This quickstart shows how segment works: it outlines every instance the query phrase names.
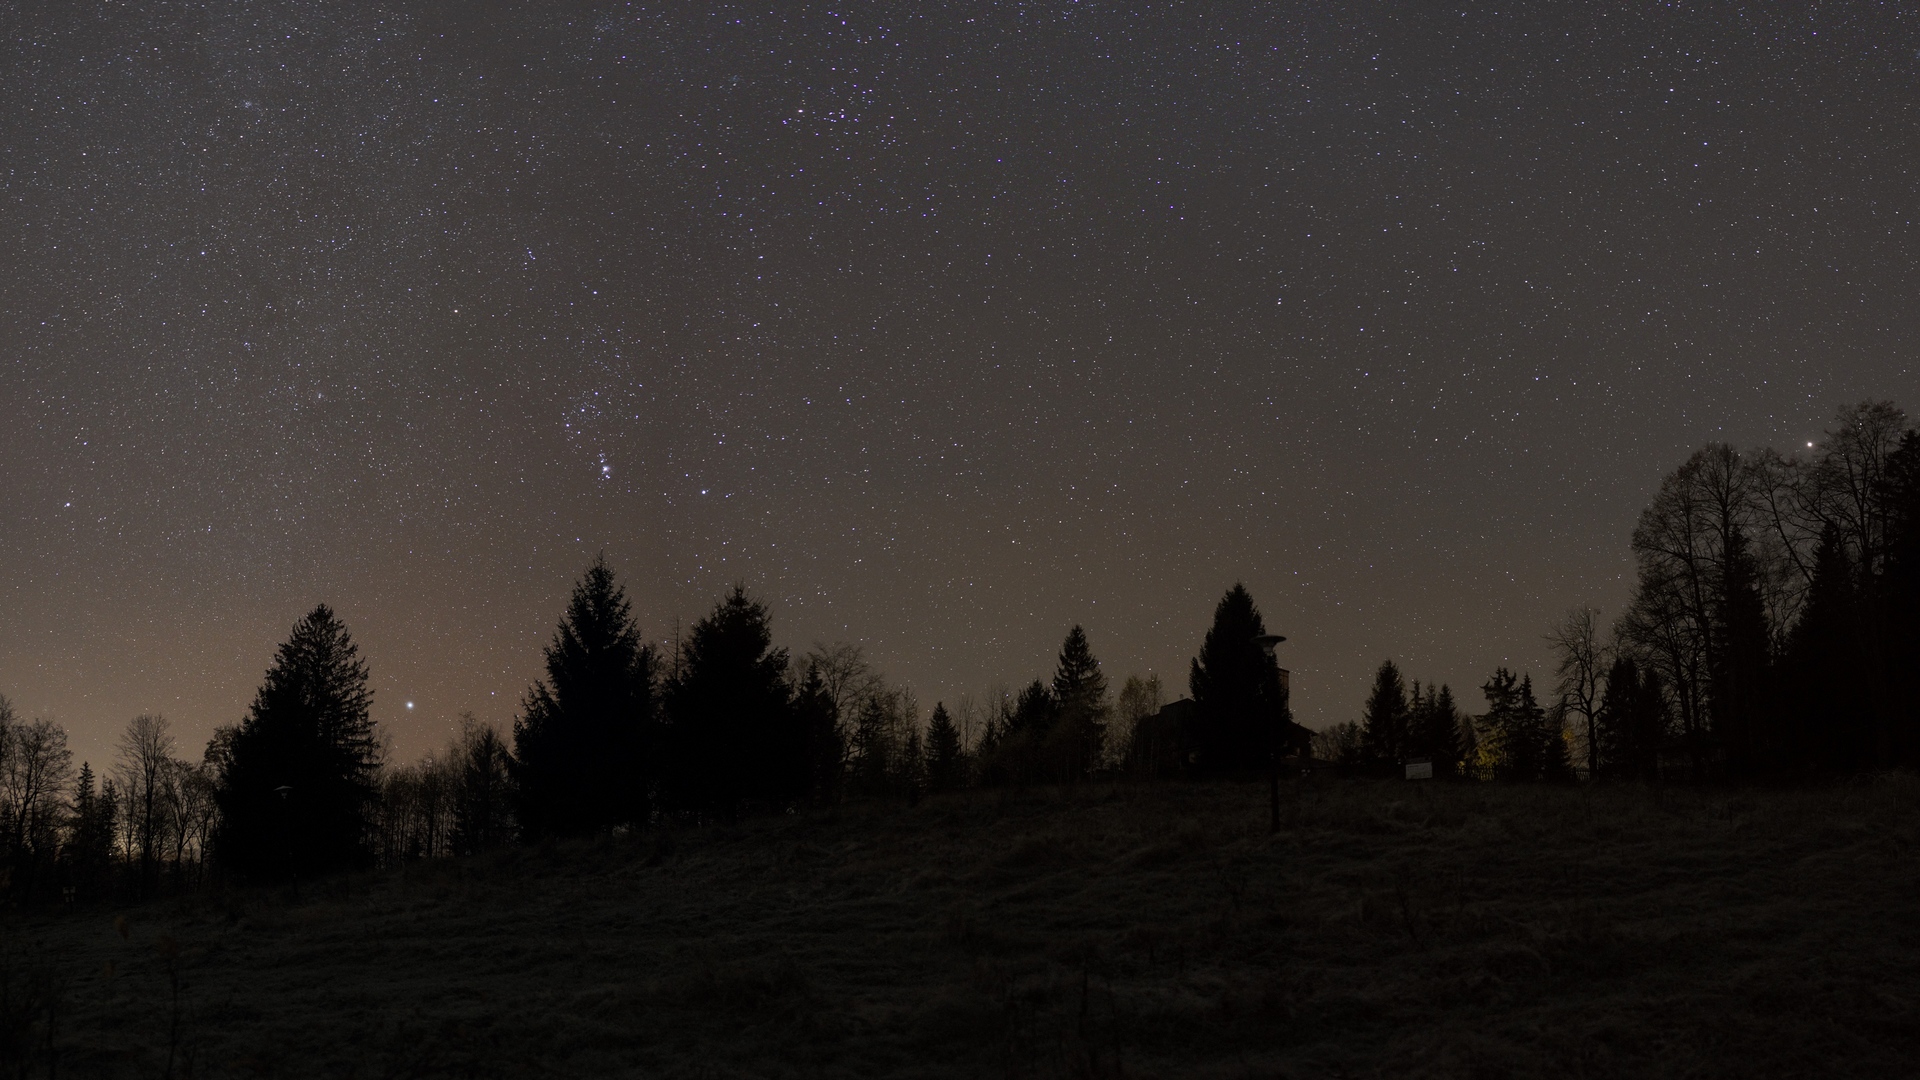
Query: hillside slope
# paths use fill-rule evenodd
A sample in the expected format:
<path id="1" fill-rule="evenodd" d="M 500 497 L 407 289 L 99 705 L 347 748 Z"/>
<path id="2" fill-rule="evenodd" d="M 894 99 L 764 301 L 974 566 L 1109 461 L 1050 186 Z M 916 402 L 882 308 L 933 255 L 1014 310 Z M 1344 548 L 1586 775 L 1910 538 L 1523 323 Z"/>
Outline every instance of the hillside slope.
<path id="1" fill-rule="evenodd" d="M 1794 793 L 1521 788 L 1313 781 L 1288 789 L 1286 831 L 1269 838 L 1260 787 L 1175 785 L 956 796 L 912 808 L 867 806 L 590 844 L 525 849 L 304 886 L 296 903 L 281 889 L 112 912 L 10 917 L 7 1010 L 17 1034 L 21 1000 L 53 978 L 59 1072 L 71 1076 L 160 1076 L 221 1076 L 1761 1076 L 1920 1075 L 1920 784 L 1899 776 L 1856 788 Z M 179 975 L 177 1028 L 168 968 Z"/>

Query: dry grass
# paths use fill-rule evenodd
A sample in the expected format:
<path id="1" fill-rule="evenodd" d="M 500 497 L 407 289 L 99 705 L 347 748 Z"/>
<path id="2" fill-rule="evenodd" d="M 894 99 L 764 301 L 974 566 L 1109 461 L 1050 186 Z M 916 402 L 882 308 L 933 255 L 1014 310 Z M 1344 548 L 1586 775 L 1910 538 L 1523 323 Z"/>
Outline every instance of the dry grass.
<path id="1" fill-rule="evenodd" d="M 1289 792 L 1287 830 L 1265 834 L 1263 789 L 1233 786 L 1171 786 L 963 796 L 906 809 L 866 807 L 623 841 L 523 850 L 306 887 L 300 905 L 270 893 L 134 910 L 120 934 L 107 913 L 15 920 L 11 955 L 60 987 L 56 1039 L 66 1076 L 160 1076 L 172 1050 L 175 1076 L 1305 1076 L 1920 1076 L 1920 781 L 1897 777 L 1837 790 L 1747 793 L 1305 782 Z M 180 1036 L 171 1042 L 170 968 L 180 973 Z"/>

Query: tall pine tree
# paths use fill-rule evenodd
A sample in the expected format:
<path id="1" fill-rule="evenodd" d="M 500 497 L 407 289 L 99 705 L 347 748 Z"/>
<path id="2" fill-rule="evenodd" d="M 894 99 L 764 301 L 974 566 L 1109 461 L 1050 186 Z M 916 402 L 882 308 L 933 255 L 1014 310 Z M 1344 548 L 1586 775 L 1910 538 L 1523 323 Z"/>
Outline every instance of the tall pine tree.
<path id="1" fill-rule="evenodd" d="M 857 794 L 869 797 L 883 797 L 888 795 L 899 766 L 896 732 L 895 700 L 891 694 L 875 693 L 867 696 L 855 721 L 851 741 L 852 784 Z"/>
<path id="2" fill-rule="evenodd" d="M 1427 757 L 1432 761 L 1435 778 L 1446 778 L 1458 775 L 1464 750 L 1462 743 L 1458 711 L 1449 686 L 1429 687 L 1423 693 L 1416 682 L 1409 708 L 1407 751 L 1408 757 Z"/>
<path id="3" fill-rule="evenodd" d="M 460 854 L 471 854 L 505 844 L 514 831 L 510 802 L 512 758 L 503 739 L 494 728 L 475 722 L 469 714 L 450 760 L 453 802 L 452 850 Z"/>
<path id="4" fill-rule="evenodd" d="M 830 804 L 839 800 L 844 778 L 847 752 L 846 739 L 841 726 L 838 708 L 816 661 L 808 663 L 805 674 L 795 691 L 794 704 L 795 716 L 804 748 L 806 797 L 815 803 Z"/>
<path id="5" fill-rule="evenodd" d="M 1194 704 L 1192 742 L 1195 771 L 1204 776 L 1254 775 L 1266 769 L 1271 747 L 1288 721 L 1276 662 L 1257 642 L 1267 631 L 1252 597 L 1242 584 L 1236 584 L 1220 599 L 1199 653 L 1190 666 L 1189 687 Z"/>
<path id="6" fill-rule="evenodd" d="M 1059 715 L 1059 706 L 1047 684 L 1036 678 L 1019 692 L 1015 700 L 1006 725 L 1005 737 L 1026 737 L 1037 741 L 1046 737 L 1052 732 Z"/>
<path id="7" fill-rule="evenodd" d="M 926 744 L 927 754 L 927 773 L 929 788 L 934 791 L 950 791 L 962 786 L 964 763 L 960 734 L 943 703 L 936 703 L 929 722 Z"/>
<path id="8" fill-rule="evenodd" d="M 345 626 L 326 605 L 319 605 L 298 622 L 279 648 L 247 715 L 233 736 L 217 795 L 222 820 L 216 848 L 223 865 L 242 875 L 268 879 L 288 873 L 309 874 L 362 865 L 371 857 L 365 843 L 367 814 L 376 794 L 375 777 L 380 764 L 379 742 L 370 711 L 372 698 L 367 669 Z"/>
<path id="9" fill-rule="evenodd" d="M 1868 653 L 1859 639 L 1865 621 L 1856 584 L 1857 572 L 1839 530 L 1831 525 L 1823 531 L 1804 605 L 1787 641 L 1781 666 L 1790 727 L 1782 733 L 1783 759 L 1822 771 L 1845 773 L 1871 768 L 1876 758 L 1864 660 Z"/>
<path id="10" fill-rule="evenodd" d="M 1488 712 L 1481 717 L 1480 768 L 1496 780 L 1571 780 L 1572 769 L 1562 729 L 1537 702 L 1529 676 L 1518 676 L 1501 667 L 1482 689 L 1488 701 Z"/>
<path id="11" fill-rule="evenodd" d="M 1063 779 L 1072 782 L 1095 771 L 1104 760 L 1107 722 L 1111 712 L 1106 681 L 1092 653 L 1083 628 L 1075 624 L 1063 642 L 1051 687 L 1059 718 L 1058 728 L 1054 736 L 1054 752 L 1048 755 Z"/>
<path id="12" fill-rule="evenodd" d="M 803 727 L 793 705 L 793 690 L 787 679 L 788 651 L 773 647 L 769 610 L 737 586 L 708 615 L 693 626 L 683 646 L 681 668 L 668 680 L 665 696 L 672 760 L 663 777 L 663 788 L 675 808 L 731 817 L 745 807 L 784 808 L 805 795 L 808 767 Z"/>
<path id="13" fill-rule="evenodd" d="M 1632 656 L 1619 656 L 1610 667 L 1596 721 L 1600 777 L 1650 782 L 1658 779 L 1659 753 L 1667 738 L 1668 712 L 1665 693 L 1656 668 L 1641 666 Z"/>
<path id="14" fill-rule="evenodd" d="M 642 642 L 627 600 L 604 557 L 597 558 L 575 585 L 553 641 L 545 650 L 546 678 L 529 689 L 514 730 L 518 820 L 524 833 L 533 837 L 587 835 L 620 826 L 645 823 L 649 812 L 655 736 L 655 654 Z"/>
<path id="15" fill-rule="evenodd" d="M 84 762 L 72 789 L 71 814 L 63 856 L 70 882 L 82 898 L 90 902 L 106 892 L 111 883 L 116 808 L 112 797 L 103 797 L 96 787 L 96 778 L 88 763 Z"/>
<path id="16" fill-rule="evenodd" d="M 1362 737 L 1362 756 L 1367 765 L 1378 770 L 1389 770 L 1399 765 L 1407 755 L 1407 745 L 1411 715 L 1404 679 L 1396 665 L 1388 658 L 1378 668 L 1363 714 Z"/>
<path id="17" fill-rule="evenodd" d="M 902 788 L 909 805 L 917 805 L 919 799 L 926 789 L 927 776 L 925 743 L 920 728 L 916 725 L 909 727 L 902 748 L 901 763 L 897 780 Z"/>

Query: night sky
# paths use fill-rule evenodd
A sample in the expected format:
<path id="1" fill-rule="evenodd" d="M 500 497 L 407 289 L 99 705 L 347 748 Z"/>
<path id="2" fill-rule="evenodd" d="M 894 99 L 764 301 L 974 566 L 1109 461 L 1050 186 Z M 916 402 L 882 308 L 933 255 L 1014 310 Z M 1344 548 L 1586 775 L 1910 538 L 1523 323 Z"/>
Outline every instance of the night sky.
<path id="1" fill-rule="evenodd" d="M 854 640 L 924 704 L 1047 673 L 1067 628 L 1083 623 L 1111 681 L 1154 670 L 1178 693 L 1219 594 L 1244 579 L 1284 644 L 1299 720 L 1316 727 L 1355 717 L 1379 660 L 1452 684 L 1470 709 L 1495 664 L 1551 675 L 1542 633 L 1571 605 L 1618 611 L 1632 585 L 1628 534 L 1660 476 L 1705 440 L 1804 447 L 1842 406 L 1870 397 L 1920 404 L 1920 14 L 1896 4 L 1439 4 L 1357 2 L 1133 7 L 1089 3 L 839 6 L 448 4 L 405 13 L 329 3 L 7 5 L 0 40 L 0 689 L 24 715 L 58 719 L 97 768 L 135 712 L 166 713 L 191 757 L 214 726 L 239 720 L 278 641 L 314 602 L 334 605 L 361 643 L 399 757 L 437 748 L 460 710 L 510 722 L 575 576 L 603 549 L 626 582 L 646 636 L 668 639 L 739 581 L 771 605 L 782 644 Z"/>

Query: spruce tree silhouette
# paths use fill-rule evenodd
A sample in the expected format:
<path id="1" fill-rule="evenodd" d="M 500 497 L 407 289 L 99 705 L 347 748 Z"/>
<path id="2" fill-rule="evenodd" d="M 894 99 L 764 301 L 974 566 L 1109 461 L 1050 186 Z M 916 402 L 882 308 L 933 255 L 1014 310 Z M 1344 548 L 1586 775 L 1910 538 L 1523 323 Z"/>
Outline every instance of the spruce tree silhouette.
<path id="1" fill-rule="evenodd" d="M 62 852 L 69 883 L 74 886 L 78 897 L 89 902 L 105 893 L 110 883 L 114 847 L 115 807 L 113 800 L 102 797 L 89 763 L 84 761 L 73 787 L 69 833 Z"/>
<path id="2" fill-rule="evenodd" d="M 1800 616 L 1788 637 L 1781 664 L 1791 729 L 1782 733 L 1783 759 L 1798 760 L 1818 770 L 1845 773 L 1871 768 L 1875 759 L 1863 659 L 1868 655 L 1859 638 L 1865 622 L 1856 585 L 1856 570 L 1840 531 L 1830 524 L 1823 532 Z"/>
<path id="3" fill-rule="evenodd" d="M 530 687 L 514 729 L 514 775 L 519 826 L 530 837 L 586 835 L 647 820 L 653 771 L 655 657 L 642 642 L 626 598 L 604 558 L 599 557 L 576 583 L 552 643 L 545 650 L 546 679 Z"/>
<path id="4" fill-rule="evenodd" d="M 458 754 L 453 763 L 453 825 L 450 847 L 458 854 L 471 854 L 499 846 L 509 840 L 514 831 L 510 809 L 512 786 L 512 759 L 502 738 L 492 727 L 470 722 L 458 745 Z"/>
<path id="5" fill-rule="evenodd" d="M 1448 778 L 1459 775 L 1464 750 L 1459 716 L 1450 688 L 1444 684 L 1436 688 L 1430 686 L 1423 692 L 1416 682 L 1409 706 L 1407 757 L 1426 757 L 1431 760 L 1435 778 Z"/>
<path id="6" fill-rule="evenodd" d="M 672 757 L 661 787 L 676 808 L 733 818 L 744 806 L 790 807 L 805 792 L 808 768 L 802 723 L 793 705 L 793 692 L 787 680 L 788 650 L 773 648 L 768 610 L 737 585 L 709 616 L 694 624 L 683 646 L 681 668 L 667 683 L 665 700 Z"/>
<path id="7" fill-rule="evenodd" d="M 1518 700 L 1518 677 L 1502 666 L 1481 689 L 1489 708 L 1479 719 L 1482 735 L 1482 749 L 1493 779 L 1530 779 L 1537 775 L 1537 762 L 1533 744 L 1526 731 L 1527 722 Z"/>
<path id="8" fill-rule="evenodd" d="M 344 624 L 324 605 L 319 605 L 295 625 L 289 638 L 278 649 L 245 719 L 234 733 L 216 795 L 221 815 L 216 851 L 224 867 L 256 880 L 318 873 L 367 864 L 366 815 L 376 795 L 375 778 L 380 762 L 367 670 Z"/>
<path id="9" fill-rule="evenodd" d="M 930 717 L 926 742 L 928 783 L 930 790 L 937 792 L 955 790 L 964 784 L 963 770 L 964 764 L 960 734 L 943 702 L 937 703 Z"/>
<path id="10" fill-rule="evenodd" d="M 1472 735 L 1464 716 L 1456 705 L 1449 685 L 1443 683 L 1438 694 L 1430 701 L 1429 752 L 1435 756 L 1436 763 L 1443 760 L 1447 763 L 1447 774 L 1455 777 L 1462 773 L 1465 761 L 1472 748 Z"/>
<path id="11" fill-rule="evenodd" d="M 1060 716 L 1059 704 L 1047 683 L 1035 678 L 1017 694 L 1011 707 L 990 730 L 988 739 L 983 741 L 981 766 L 982 782 L 1020 786 L 1056 779 L 1059 772 L 1047 758 Z"/>
<path id="12" fill-rule="evenodd" d="M 1388 658 L 1378 668 L 1363 714 L 1362 739 L 1362 759 L 1369 768 L 1387 773 L 1400 766 L 1406 756 L 1411 714 L 1404 680 L 1396 665 Z"/>
<path id="13" fill-rule="evenodd" d="M 927 780 L 926 757 L 924 739 L 918 725 L 910 726 L 903 741 L 898 781 L 903 790 L 909 806 L 917 805 L 920 797 L 925 792 Z"/>
<path id="14" fill-rule="evenodd" d="M 1490 707 L 1481 722 L 1487 734 L 1486 748 L 1494 779 L 1527 781 L 1544 780 L 1565 781 L 1574 777 L 1562 729 L 1550 720 L 1546 709 L 1538 705 L 1529 676 L 1517 676 L 1502 666 L 1482 688 Z"/>
<path id="15" fill-rule="evenodd" d="M 1047 684 L 1036 678 L 1019 692 L 1008 720 L 1006 735 L 1010 737 L 1018 736 L 1037 742 L 1051 734 L 1059 714 L 1058 704 Z"/>
<path id="16" fill-rule="evenodd" d="M 1284 709 L 1276 662 L 1257 642 L 1267 631 L 1250 593 L 1238 583 L 1221 598 L 1199 654 L 1190 665 L 1189 689 L 1194 702 L 1192 742 L 1195 772 L 1203 776 L 1254 775 L 1267 769 L 1271 725 L 1288 721 L 1285 716 L 1276 722 L 1276 711 Z"/>
<path id="17" fill-rule="evenodd" d="M 794 708 L 803 744 L 806 773 L 805 794 L 810 801 L 821 804 L 830 804 L 839 800 L 844 778 L 847 748 L 836 705 L 817 662 L 809 662 L 806 672 L 794 695 Z"/>
<path id="18" fill-rule="evenodd" d="M 1081 626 L 1075 624 L 1063 642 L 1051 686 L 1052 698 L 1056 706 L 1058 721 L 1047 755 L 1051 769 L 1062 779 L 1072 782 L 1093 772 L 1103 762 L 1106 739 L 1106 725 L 1111 709 L 1107 694 L 1107 685 Z"/>
<path id="19" fill-rule="evenodd" d="M 852 733 L 852 783 L 857 794 L 868 797 L 882 797 L 887 795 L 898 770 L 895 724 L 892 700 L 889 695 L 876 693 L 867 696 L 863 702 Z"/>
<path id="20" fill-rule="evenodd" d="M 1599 746 L 1599 773 L 1600 777 L 1651 782 L 1658 779 L 1658 755 L 1667 737 L 1668 711 L 1664 690 L 1656 668 L 1642 667 L 1632 656 L 1621 656 L 1610 667 L 1596 723 Z"/>

